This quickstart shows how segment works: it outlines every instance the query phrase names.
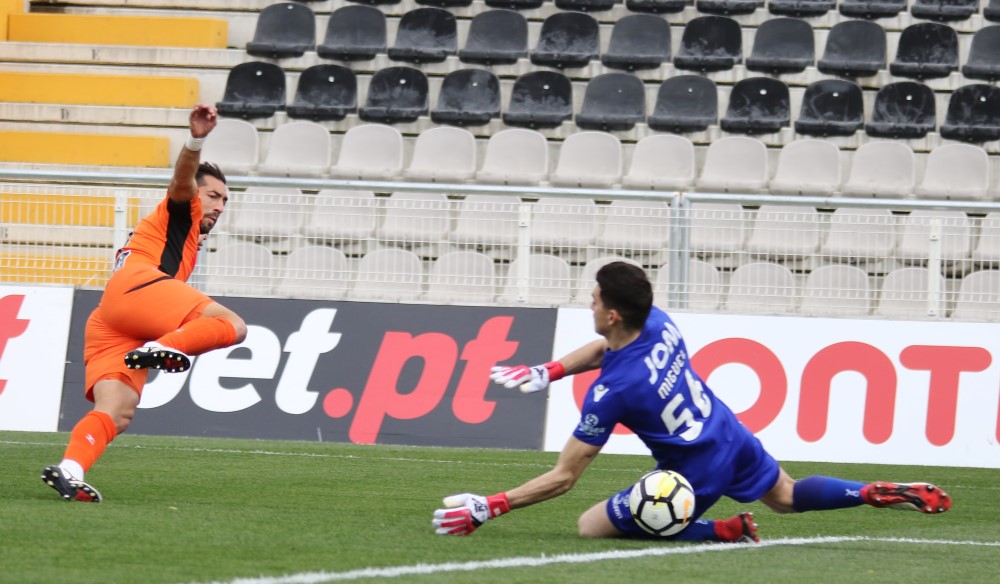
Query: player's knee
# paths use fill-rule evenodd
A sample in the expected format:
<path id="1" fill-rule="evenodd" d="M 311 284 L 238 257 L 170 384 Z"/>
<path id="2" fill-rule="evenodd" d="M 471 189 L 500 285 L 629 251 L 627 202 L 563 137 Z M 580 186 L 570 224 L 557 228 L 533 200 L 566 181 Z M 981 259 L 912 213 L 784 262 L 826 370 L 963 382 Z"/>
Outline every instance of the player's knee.
<path id="1" fill-rule="evenodd" d="M 130 425 L 134 417 L 134 410 L 126 412 L 124 411 L 116 412 L 111 416 L 112 420 L 115 425 L 117 434 L 119 435 L 125 432 Z"/>
<path id="2" fill-rule="evenodd" d="M 235 330 L 236 335 L 235 340 L 235 344 L 242 343 L 246 339 L 247 333 L 247 327 L 244 321 L 239 317 L 234 315 L 229 319 Z"/>

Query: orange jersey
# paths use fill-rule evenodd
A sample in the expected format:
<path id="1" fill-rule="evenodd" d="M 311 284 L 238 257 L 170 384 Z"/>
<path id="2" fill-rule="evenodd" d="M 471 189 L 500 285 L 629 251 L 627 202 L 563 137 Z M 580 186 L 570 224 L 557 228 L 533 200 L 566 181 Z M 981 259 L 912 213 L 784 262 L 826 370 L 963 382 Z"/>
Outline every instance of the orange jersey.
<path id="1" fill-rule="evenodd" d="M 198 250 L 198 242 L 203 212 L 200 197 L 196 195 L 189 203 L 176 203 L 165 197 L 152 213 L 141 220 L 130 236 L 126 244 L 116 255 L 115 272 L 127 262 L 131 264 L 137 262 L 154 266 L 163 273 L 182 281 L 187 281 L 195 266 Z"/>

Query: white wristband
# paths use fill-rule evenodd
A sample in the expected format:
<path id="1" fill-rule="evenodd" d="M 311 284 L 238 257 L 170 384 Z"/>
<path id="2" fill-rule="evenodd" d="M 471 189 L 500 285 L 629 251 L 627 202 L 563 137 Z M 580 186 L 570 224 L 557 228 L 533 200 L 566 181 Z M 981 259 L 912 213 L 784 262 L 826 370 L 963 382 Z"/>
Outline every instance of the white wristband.
<path id="1" fill-rule="evenodd" d="M 185 144 L 186 148 L 191 151 L 201 151 L 203 143 L 205 139 L 203 138 L 196 138 L 192 136 L 189 136 Z"/>

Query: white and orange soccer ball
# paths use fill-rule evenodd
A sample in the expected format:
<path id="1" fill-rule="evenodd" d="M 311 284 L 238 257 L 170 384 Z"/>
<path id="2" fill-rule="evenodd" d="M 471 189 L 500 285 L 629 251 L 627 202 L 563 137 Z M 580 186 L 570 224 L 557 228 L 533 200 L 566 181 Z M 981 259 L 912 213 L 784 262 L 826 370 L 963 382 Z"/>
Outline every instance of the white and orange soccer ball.
<path id="1" fill-rule="evenodd" d="M 687 479 L 675 471 L 667 470 L 654 470 L 644 475 L 633 487 L 629 499 L 629 506 L 634 519 L 643 530 L 658 536 L 669 536 L 680 532 L 688 525 L 695 511 L 695 494 Z"/>

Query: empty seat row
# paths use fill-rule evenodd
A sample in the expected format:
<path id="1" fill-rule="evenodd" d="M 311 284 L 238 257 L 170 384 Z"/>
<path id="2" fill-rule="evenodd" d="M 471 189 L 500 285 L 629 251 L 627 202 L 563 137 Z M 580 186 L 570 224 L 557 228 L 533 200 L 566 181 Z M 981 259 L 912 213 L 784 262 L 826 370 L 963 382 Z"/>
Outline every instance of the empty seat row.
<path id="1" fill-rule="evenodd" d="M 487 255 L 469 251 L 451 252 L 440 257 L 428 267 L 414 253 L 398 248 L 380 248 L 351 263 L 338 249 L 322 246 L 296 248 L 281 264 L 265 247 L 250 243 L 234 243 L 209 255 L 205 282 L 210 293 L 337 300 L 408 301 L 485 304 L 588 304 L 596 270 L 610 261 L 631 261 L 615 256 L 592 259 L 575 278 L 569 264 L 555 256 L 537 253 L 499 266 Z M 678 298 L 685 298 L 682 307 L 690 310 L 785 314 L 794 312 L 817 316 L 874 316 L 920 318 L 945 316 L 944 294 L 932 295 L 931 278 L 941 278 L 936 290 L 945 291 L 943 277 L 933 275 L 925 268 L 901 268 L 888 274 L 876 292 L 867 274 L 854 266 L 826 265 L 809 272 L 800 290 L 794 274 L 782 265 L 764 262 L 746 264 L 733 271 L 726 286 L 719 271 L 705 262 L 693 260 L 689 266 L 686 287 L 670 281 L 669 265 L 661 265 L 653 275 L 655 301 L 662 306 L 678 307 Z M 1000 269 L 972 272 L 961 281 L 952 317 L 969 319 L 996 320 L 999 314 L 993 309 L 1000 300 Z M 518 277 L 522 262 L 528 262 L 527 277 L 522 282 Z"/>
<path id="2" fill-rule="evenodd" d="M 740 80 L 731 89 L 723 118 L 719 119 L 718 91 L 714 82 L 702 76 L 686 75 L 671 77 L 658 85 L 652 112 L 647 115 L 647 90 L 644 81 L 628 73 L 607 73 L 596 76 L 587 83 L 580 110 L 573 116 L 573 84 L 561 73 L 550 71 L 529 72 L 515 79 L 506 108 L 501 112 L 501 86 L 496 74 L 484 69 L 457 69 L 443 78 L 435 107 L 430 110 L 428 78 L 420 70 L 408 67 L 390 67 L 378 70 L 371 77 L 364 103 L 359 107 L 357 80 L 353 71 L 339 65 L 315 65 L 301 73 L 293 102 L 286 106 L 285 75 L 278 65 L 262 62 L 240 63 L 231 70 L 223 99 L 217 104 L 222 115 L 242 118 L 269 117 L 284 108 L 290 117 L 317 120 L 339 120 L 356 113 L 362 120 L 393 124 L 412 122 L 429 113 L 433 123 L 480 126 L 499 116 L 508 126 L 555 127 L 572 118 L 579 128 L 624 132 L 644 122 L 654 130 L 678 133 L 700 132 L 718 123 L 724 131 L 749 134 L 773 133 L 791 125 L 791 98 L 787 85 L 770 77 L 753 77 Z M 810 84 L 805 90 L 794 130 L 803 135 L 850 135 L 863 128 L 871 136 L 895 138 L 919 138 L 937 129 L 936 97 L 930 88 L 918 82 L 899 82 L 886 85 L 877 91 L 869 120 L 866 124 L 862 90 L 855 82 L 827 78 Z M 975 143 L 1000 139 L 1000 87 L 971 83 L 951 93 L 941 136 Z"/>
<path id="3" fill-rule="evenodd" d="M 655 263 L 682 242 L 672 240 L 673 218 L 690 222 L 688 249 L 700 257 L 726 258 L 747 256 L 791 262 L 820 258 L 831 261 L 871 264 L 872 272 L 891 263 L 926 264 L 933 256 L 957 272 L 976 264 L 1000 263 L 1000 212 L 974 220 L 961 211 L 918 210 L 897 217 L 887 209 L 841 208 L 832 213 L 820 213 L 814 208 L 765 203 L 754 212 L 735 204 L 695 203 L 683 216 L 663 201 L 616 200 L 607 206 L 585 198 L 544 197 L 533 203 L 523 203 L 515 197 L 496 195 L 470 195 L 457 202 L 442 194 L 398 193 L 384 199 L 369 192 L 322 191 L 317 195 L 304 196 L 295 189 L 255 188 L 235 194 L 220 234 L 264 244 L 275 250 L 288 250 L 306 241 L 333 245 L 354 256 L 380 244 L 408 248 L 423 257 L 435 257 L 453 248 L 479 250 L 499 259 L 510 259 L 525 234 L 532 249 L 545 250 L 579 262 L 601 250 L 640 259 L 645 264 Z"/>
<path id="4" fill-rule="evenodd" d="M 804 138 L 787 144 L 778 153 L 773 177 L 768 146 L 755 138 L 736 136 L 718 139 L 706 148 L 704 164 L 698 168 L 694 143 L 682 136 L 661 134 L 645 137 L 632 147 L 629 161 L 620 139 L 605 132 L 577 132 L 562 141 L 550 172 L 550 142 L 537 131 L 515 128 L 495 133 L 486 143 L 480 164 L 477 140 L 465 129 L 443 126 L 423 131 L 414 142 L 412 155 L 404 168 L 405 146 L 402 134 L 391 126 L 372 124 L 355 125 L 343 135 L 335 161 L 331 134 L 322 126 L 309 122 L 284 123 L 273 133 L 264 160 L 259 162 L 259 135 L 251 124 L 238 120 L 223 120 L 205 143 L 203 158 L 218 163 L 225 172 L 236 174 L 253 172 L 275 176 L 329 176 L 336 178 L 371 180 L 403 179 L 452 183 L 473 180 L 484 183 L 608 188 L 620 185 L 626 188 L 718 192 L 797 194 L 828 196 L 983 200 L 996 199 L 1000 194 L 987 153 L 977 146 L 951 142 L 935 148 L 925 157 L 923 175 L 918 175 L 918 158 L 906 144 L 890 141 L 868 142 L 850 154 L 847 176 L 843 171 L 845 154 L 830 142 Z"/>
<path id="5" fill-rule="evenodd" d="M 672 61 L 675 68 L 702 72 L 727 70 L 743 62 L 743 36 L 739 22 L 726 16 L 702 16 L 686 24 L 677 56 L 671 57 L 671 24 L 653 14 L 633 14 L 616 20 L 607 49 L 601 55 L 598 20 L 582 12 L 555 13 L 544 20 L 535 47 L 529 51 L 528 24 L 523 15 L 509 10 L 490 10 L 477 14 L 471 21 L 465 47 L 459 51 L 456 17 L 440 8 L 418 8 L 402 15 L 393 46 L 388 47 L 385 15 L 371 6 L 351 5 L 337 9 L 330 17 L 324 41 L 316 47 L 312 14 L 296 16 L 310 9 L 301 5 L 288 3 L 270 6 L 262 13 L 254 40 L 246 44 L 249 55 L 271 58 L 298 56 L 315 47 L 319 57 L 342 60 L 368 60 L 385 53 L 391 59 L 420 63 L 439 62 L 454 54 L 463 62 L 490 65 L 512 63 L 527 57 L 536 65 L 563 68 L 581 67 L 599 58 L 605 66 L 630 70 L 655 68 Z M 783 17 L 765 21 L 758 27 L 746 65 L 749 70 L 778 74 L 800 72 L 816 64 L 814 32 L 808 21 Z M 957 31 L 943 23 L 914 23 L 902 31 L 895 59 L 888 68 L 893 75 L 922 79 L 944 77 L 959 69 Z M 886 32 L 876 23 L 862 20 L 840 22 L 829 31 L 825 53 L 818 63 L 821 72 L 849 76 L 870 76 L 887 67 Z M 971 78 L 993 80 L 1000 78 L 1000 25 L 977 30 L 963 74 Z M 279 19 L 272 21 L 266 17 L 273 12 L 284 18 L 304 18 L 302 30 Z"/>

